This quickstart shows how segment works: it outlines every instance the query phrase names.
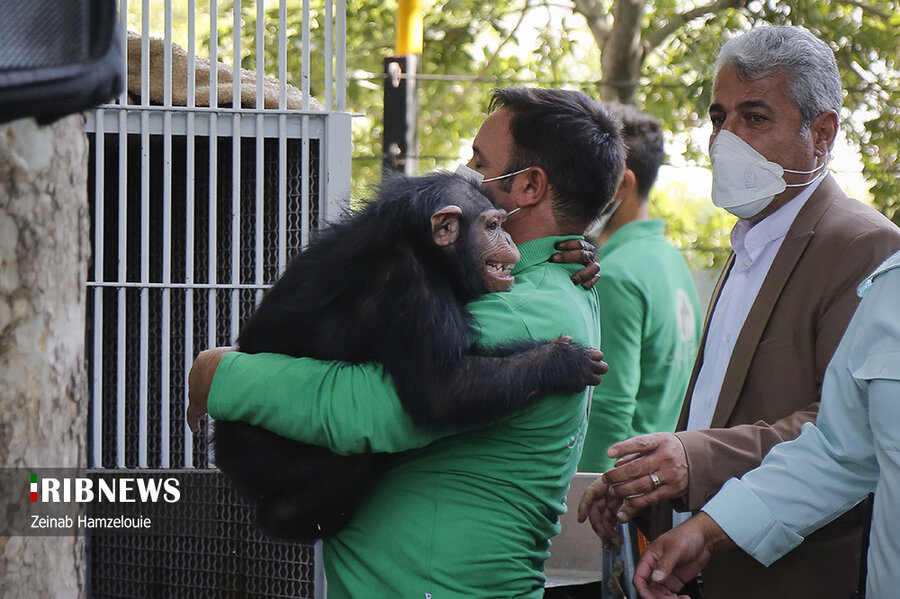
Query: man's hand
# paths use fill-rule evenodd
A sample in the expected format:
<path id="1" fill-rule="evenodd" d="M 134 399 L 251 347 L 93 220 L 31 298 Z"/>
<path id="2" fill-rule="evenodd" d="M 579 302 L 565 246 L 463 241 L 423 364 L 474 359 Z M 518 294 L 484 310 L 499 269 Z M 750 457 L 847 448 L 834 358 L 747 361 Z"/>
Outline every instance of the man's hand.
<path id="1" fill-rule="evenodd" d="M 578 522 L 582 523 L 589 518 L 592 527 L 605 544 L 616 548 L 622 545 L 623 539 L 616 517 L 623 499 L 609 494 L 609 486 L 604 483 L 602 477 L 598 477 L 585 491 L 578 506 L 577 515 Z"/>
<path id="2" fill-rule="evenodd" d="M 596 259 L 594 246 L 583 240 L 572 239 L 555 243 L 555 249 L 561 251 L 550 256 L 550 261 L 558 263 L 572 263 L 586 265 L 583 269 L 574 274 L 571 278 L 574 284 L 579 284 L 586 289 L 592 289 L 599 279 L 600 266 Z"/>
<path id="3" fill-rule="evenodd" d="M 609 487 L 609 493 L 620 498 L 624 501 L 616 517 L 622 522 L 628 522 L 640 511 L 661 500 L 683 497 L 688 490 L 688 468 L 685 450 L 679 438 L 671 433 L 654 433 L 635 437 L 611 446 L 608 451 L 608 456 L 612 458 L 621 458 L 613 468 L 604 473 L 603 480 Z"/>
<path id="4" fill-rule="evenodd" d="M 207 414 L 207 400 L 215 372 L 221 359 L 228 353 L 237 349 L 234 347 L 218 347 L 202 351 L 195 360 L 190 371 L 188 379 L 188 391 L 189 403 L 186 413 L 186 420 L 191 431 L 196 434 L 200 429 L 200 424 L 205 418 Z"/>
<path id="5" fill-rule="evenodd" d="M 641 597 L 647 599 L 682 598 L 677 593 L 683 586 L 697 575 L 710 559 L 711 551 L 735 546 L 714 520 L 704 512 L 700 512 L 691 519 L 659 537 L 644 551 L 635 570 L 634 583 Z"/>

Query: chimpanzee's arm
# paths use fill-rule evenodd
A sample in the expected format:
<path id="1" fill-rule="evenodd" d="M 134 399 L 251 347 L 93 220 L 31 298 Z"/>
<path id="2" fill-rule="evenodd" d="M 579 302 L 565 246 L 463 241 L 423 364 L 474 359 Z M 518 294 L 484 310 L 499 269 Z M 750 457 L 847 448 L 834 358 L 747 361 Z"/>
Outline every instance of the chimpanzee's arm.
<path id="1" fill-rule="evenodd" d="M 554 393 L 579 393 L 589 386 L 597 385 L 607 368 L 600 351 L 574 344 L 568 339 L 558 339 L 547 343 L 521 342 L 506 345 L 480 355 L 465 356 L 454 369 L 441 373 L 427 375 L 422 371 L 407 369 L 395 373 L 400 399 L 416 424 L 424 429 L 441 430 L 450 427 L 463 428 L 498 420 L 510 415 Z"/>

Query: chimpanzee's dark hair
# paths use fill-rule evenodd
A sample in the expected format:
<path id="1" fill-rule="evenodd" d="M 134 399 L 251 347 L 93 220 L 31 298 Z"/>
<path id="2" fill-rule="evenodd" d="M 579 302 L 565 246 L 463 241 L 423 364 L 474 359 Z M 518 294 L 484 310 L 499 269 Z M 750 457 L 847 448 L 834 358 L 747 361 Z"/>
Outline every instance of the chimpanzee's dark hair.
<path id="1" fill-rule="evenodd" d="M 506 172 L 511 172 L 533 166 L 540 166 L 545 170 L 554 194 L 554 213 L 558 221 L 577 227 L 587 227 L 601 212 L 614 195 L 624 169 L 624 150 L 617 122 L 596 102 L 583 93 L 569 90 L 530 88 L 493 89 L 489 110 L 506 109 L 511 112 L 510 130 L 514 146 Z"/>

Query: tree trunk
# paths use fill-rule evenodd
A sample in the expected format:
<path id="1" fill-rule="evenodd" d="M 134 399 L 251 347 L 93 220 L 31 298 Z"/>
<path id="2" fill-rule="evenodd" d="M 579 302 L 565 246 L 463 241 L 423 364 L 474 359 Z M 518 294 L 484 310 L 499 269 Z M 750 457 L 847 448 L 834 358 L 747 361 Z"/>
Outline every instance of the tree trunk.
<path id="1" fill-rule="evenodd" d="M 7 468 L 77 467 L 86 465 L 86 430 L 87 398 L 84 367 L 84 340 L 85 280 L 88 259 L 87 146 L 82 115 L 73 115 L 48 126 L 39 126 L 31 118 L 0 125 L 0 391 L 0 466 Z M 55 537 L 0 537 L 0 597 L 83 597 L 85 583 L 84 538 L 71 536 Z M 28 488 L 2 490 L 7 503 L 27 510 Z"/>
<path id="2" fill-rule="evenodd" d="M 615 6 L 614 25 L 601 47 L 601 64 L 604 84 L 600 87 L 601 97 L 605 100 L 616 100 L 624 104 L 633 104 L 643 63 L 642 30 L 642 22 L 645 1 L 641 0 L 618 0 Z"/>

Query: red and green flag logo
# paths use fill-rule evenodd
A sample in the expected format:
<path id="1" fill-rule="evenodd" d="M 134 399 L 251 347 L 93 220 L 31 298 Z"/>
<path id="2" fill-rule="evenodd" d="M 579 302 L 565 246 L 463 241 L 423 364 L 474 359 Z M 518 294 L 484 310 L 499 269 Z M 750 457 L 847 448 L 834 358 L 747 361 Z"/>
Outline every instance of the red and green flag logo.
<path id="1" fill-rule="evenodd" d="M 30 502 L 38 502 L 38 493 L 37 474 L 33 473 L 32 472 L 30 482 Z"/>

